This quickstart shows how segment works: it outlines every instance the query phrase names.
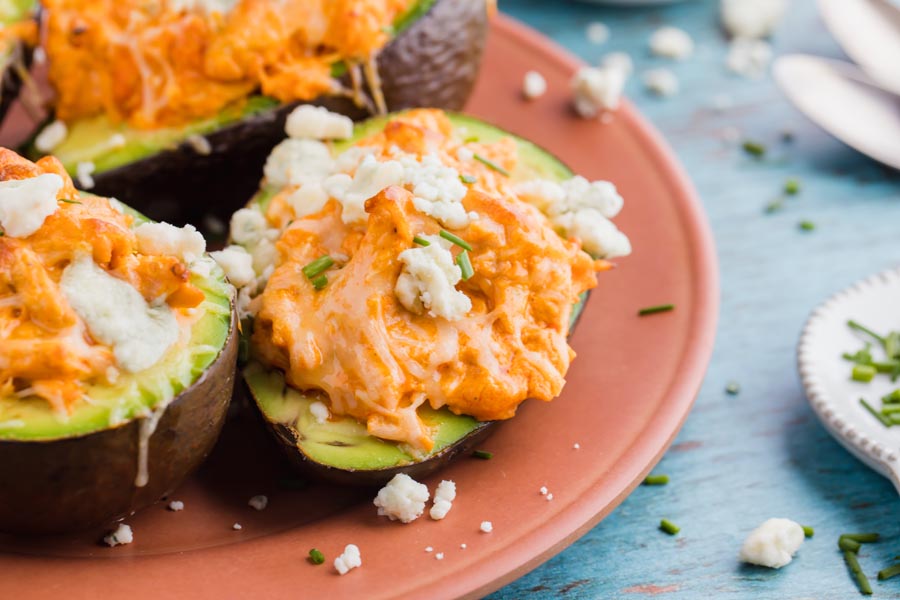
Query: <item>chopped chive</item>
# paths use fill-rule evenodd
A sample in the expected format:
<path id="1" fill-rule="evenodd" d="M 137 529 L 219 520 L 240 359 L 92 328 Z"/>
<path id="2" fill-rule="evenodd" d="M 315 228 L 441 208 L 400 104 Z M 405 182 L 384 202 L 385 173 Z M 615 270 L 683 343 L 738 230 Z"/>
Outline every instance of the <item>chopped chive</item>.
<path id="1" fill-rule="evenodd" d="M 886 580 L 894 577 L 900 574 L 900 563 L 898 563 L 886 568 L 879 571 L 877 576 L 878 580 Z"/>
<path id="2" fill-rule="evenodd" d="M 460 177 L 461 182 L 463 183 L 468 184 L 473 184 L 477 182 L 477 177 L 471 175 L 465 174 L 460 175 Z"/>
<path id="3" fill-rule="evenodd" d="M 475 159 L 484 164 L 491 169 L 505 176 L 509 177 L 510 175 L 509 171 L 493 161 L 479 154 L 475 153 L 474 156 Z"/>
<path id="4" fill-rule="evenodd" d="M 725 388 L 726 393 L 730 395 L 738 395 L 741 390 L 740 385 L 736 382 L 732 381 L 727 384 Z"/>
<path id="5" fill-rule="evenodd" d="M 447 231 L 442 229 L 439 235 L 443 238 L 464 249 L 469 251 L 473 250 L 472 246 L 467 242 L 461 238 Z"/>
<path id="6" fill-rule="evenodd" d="M 874 416 L 886 427 L 891 427 L 893 422 L 889 419 L 883 415 L 878 411 L 871 406 L 864 398 L 860 398 L 860 404 L 868 411 Z"/>
<path id="7" fill-rule="evenodd" d="M 311 280 L 315 278 L 322 273 L 334 265 L 334 260 L 329 256 L 325 255 L 311 262 L 302 268 L 302 271 L 307 278 Z"/>
<path id="8" fill-rule="evenodd" d="M 900 332 L 892 331 L 884 338 L 884 348 L 887 355 L 890 359 L 900 358 Z"/>
<path id="9" fill-rule="evenodd" d="M 843 554 L 845 562 L 853 574 L 860 592 L 864 595 L 872 595 L 872 589 L 868 580 L 862 571 L 855 553 L 848 551 L 844 551 Z"/>
<path id="10" fill-rule="evenodd" d="M 653 475 L 651 474 L 646 477 L 643 482 L 644 485 L 665 485 L 669 483 L 669 479 L 668 475 L 663 474 Z"/>
<path id="11" fill-rule="evenodd" d="M 468 280 L 475 274 L 469 258 L 468 252 L 464 250 L 457 255 L 456 262 L 461 271 L 461 276 L 462 280 Z"/>
<path id="12" fill-rule="evenodd" d="M 331 64 L 331 77 L 337 79 L 343 77 L 348 71 L 348 66 L 346 62 L 342 61 L 338 61 Z"/>
<path id="13" fill-rule="evenodd" d="M 847 533 L 842 535 L 839 537 L 850 539 L 862 543 L 872 543 L 880 541 L 880 534 L 876 533 Z"/>
<path id="14" fill-rule="evenodd" d="M 660 522 L 659 528 L 663 531 L 670 535 L 675 535 L 680 532 L 680 527 L 679 527 L 667 519 L 662 519 Z"/>
<path id="15" fill-rule="evenodd" d="M 810 526 L 803 525 L 802 527 L 804 534 L 805 538 L 810 538 L 814 536 L 814 528 Z"/>
<path id="16" fill-rule="evenodd" d="M 873 361 L 871 350 L 871 343 L 866 343 L 865 347 L 854 354 L 845 353 L 842 355 L 844 359 L 860 364 L 872 365 Z"/>
<path id="17" fill-rule="evenodd" d="M 475 143 L 479 141 L 479 137 L 477 136 L 468 136 L 470 137 L 466 137 L 463 141 L 463 143 Z"/>
<path id="18" fill-rule="evenodd" d="M 748 154 L 754 157 L 759 158 L 763 157 L 766 152 L 766 148 L 763 144 L 753 141 L 748 140 L 744 142 L 742 146 L 744 151 Z"/>
<path id="19" fill-rule="evenodd" d="M 900 413 L 900 405 L 896 404 L 890 404 L 886 406 L 882 406 L 881 411 L 882 415 L 889 416 L 895 413 Z"/>
<path id="20" fill-rule="evenodd" d="M 854 553 L 858 552 L 861 546 L 860 542 L 844 537 L 840 537 L 838 542 L 838 546 L 840 550 Z"/>
<path id="21" fill-rule="evenodd" d="M 807 220 L 803 220 L 798 223 L 798 228 L 803 231 L 811 231 L 815 230 L 816 226 L 814 222 Z"/>
<path id="22" fill-rule="evenodd" d="M 895 413 L 893 414 L 887 415 L 887 417 L 892 425 L 900 425 L 900 414 Z"/>
<path id="23" fill-rule="evenodd" d="M 848 320 L 847 325 L 852 329 L 859 331 L 868 335 L 875 339 L 883 346 L 885 345 L 886 339 L 882 336 L 876 333 L 864 326 L 853 320 Z"/>
<path id="24" fill-rule="evenodd" d="M 424 247 L 430 246 L 431 242 L 419 236 L 414 236 L 413 241 L 414 243 Z"/>
<path id="25" fill-rule="evenodd" d="M 800 183 L 798 179 L 794 178 L 789 178 L 785 183 L 784 188 L 784 192 L 789 195 L 796 195 L 800 190 Z"/>
<path id="26" fill-rule="evenodd" d="M 900 361 L 889 361 L 885 362 L 872 362 L 871 366 L 875 368 L 878 373 L 892 374 L 897 371 L 898 368 L 900 368 Z"/>
<path id="27" fill-rule="evenodd" d="M 81 201 L 69 199 L 60 199 L 57 201 L 69 204 L 77 204 L 81 205 L 82 203 Z"/>
<path id="28" fill-rule="evenodd" d="M 900 403 L 900 387 L 892 392 L 882 397 L 882 402 L 888 404 L 896 404 Z"/>
<path id="29" fill-rule="evenodd" d="M 323 553 L 317 549 L 314 548 L 309 551 L 309 559 L 313 564 L 318 565 L 322 564 L 326 561 Z"/>
<path id="30" fill-rule="evenodd" d="M 663 305 L 659 305 L 643 308 L 638 311 L 638 316 L 645 316 L 663 312 L 668 312 L 674 310 L 675 306 L 674 304 L 665 304 Z"/>
<path id="31" fill-rule="evenodd" d="M 475 450 L 472 454 L 474 458 L 478 458 L 484 460 L 488 460 L 492 459 L 493 455 L 491 452 L 480 450 Z"/>
<path id="32" fill-rule="evenodd" d="M 877 372 L 876 368 L 874 366 L 861 364 L 853 365 L 851 376 L 851 378 L 855 381 L 867 383 L 872 381 Z"/>
<path id="33" fill-rule="evenodd" d="M 784 208 L 784 202 L 782 198 L 779 198 L 768 203 L 765 208 L 765 212 L 768 214 L 774 213 Z"/>
<path id="34" fill-rule="evenodd" d="M 324 273 L 315 278 L 311 280 L 311 282 L 317 291 L 322 289 L 327 286 L 328 281 L 327 277 Z"/>

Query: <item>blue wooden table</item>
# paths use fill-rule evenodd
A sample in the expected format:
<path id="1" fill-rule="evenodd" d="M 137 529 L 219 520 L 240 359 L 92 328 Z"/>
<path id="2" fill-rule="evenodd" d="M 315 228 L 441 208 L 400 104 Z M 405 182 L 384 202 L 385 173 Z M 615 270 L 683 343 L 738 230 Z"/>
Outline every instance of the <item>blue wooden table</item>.
<path id="1" fill-rule="evenodd" d="M 629 97 L 665 135 L 693 179 L 711 221 L 720 256 L 722 307 L 716 348 L 704 386 L 680 436 L 655 471 L 669 474 L 672 482 L 666 487 L 640 487 L 608 518 L 559 556 L 490 597 L 495 600 L 518 598 L 637 598 L 655 595 L 669 599 L 728 598 L 843 599 L 859 596 L 836 546 L 838 534 L 850 531 L 878 531 L 884 541 L 865 546 L 858 556 L 879 597 L 900 599 L 900 579 L 877 583 L 874 574 L 900 554 L 900 501 L 891 484 L 865 467 L 828 436 L 808 407 L 795 370 L 795 344 L 808 313 L 827 296 L 860 278 L 900 263 L 900 174 L 856 153 L 811 124 L 786 101 L 770 77 L 753 82 L 730 75 L 724 65 L 727 43 L 717 23 L 717 2 L 705 0 L 655 8 L 611 8 L 568 1 L 502 0 L 501 9 L 535 27 L 588 62 L 595 63 L 606 52 L 623 49 L 634 58 L 637 74 L 628 84 Z M 816 536 L 805 543 L 794 563 L 779 571 L 740 565 L 736 556 L 745 535 L 763 520 L 780 515 L 814 527 Z M 817 16 L 813 0 L 795 0 L 773 40 L 776 53 L 801 52 L 843 57 Z M 680 64 L 652 57 L 646 46 L 650 33 L 664 23 L 687 29 L 698 44 L 693 58 Z M 681 81 L 681 94 L 669 99 L 653 98 L 642 89 L 640 72 L 655 66 L 671 66 Z M 779 197 L 786 179 L 797 176 L 803 189 L 778 212 L 767 215 L 765 206 Z M 585 25 L 599 20 L 612 28 L 608 43 L 594 46 L 585 36 Z M 765 143 L 769 153 L 763 161 L 751 159 L 741 150 L 741 140 Z M 677 538 L 656 530 L 662 516 L 683 527 Z M 731 380 L 740 383 L 740 394 L 732 397 L 724 391 Z M 815 231 L 802 231 L 797 224 L 805 219 L 815 223 Z M 782 141 L 783 131 L 793 132 L 793 142 Z"/>

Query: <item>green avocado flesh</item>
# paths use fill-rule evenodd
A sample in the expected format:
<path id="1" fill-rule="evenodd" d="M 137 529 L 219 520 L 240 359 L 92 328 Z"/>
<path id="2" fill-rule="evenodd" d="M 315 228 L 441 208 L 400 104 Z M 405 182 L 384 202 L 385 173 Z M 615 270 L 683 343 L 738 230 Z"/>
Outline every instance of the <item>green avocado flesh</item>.
<path id="1" fill-rule="evenodd" d="M 368 434 L 365 425 L 352 417 L 333 417 L 322 425 L 316 422 L 309 410 L 310 404 L 322 398 L 287 387 L 282 372 L 269 370 L 252 360 L 242 373 L 257 405 L 269 423 L 287 427 L 297 440 L 297 447 L 308 461 L 337 469 L 355 471 L 374 471 L 406 466 L 435 457 L 486 425 L 469 416 L 457 415 L 445 408 L 435 411 L 426 405 L 419 409 L 419 416 L 435 431 L 435 446 L 428 455 L 417 456 L 405 450 L 402 444 L 383 440 Z M 572 171 L 547 151 L 528 141 L 470 116 L 448 113 L 459 137 L 464 139 L 477 137 L 479 142 L 492 142 L 511 136 L 518 145 L 519 163 L 511 176 L 515 181 L 539 178 L 561 181 L 572 177 Z M 387 121 L 397 114 L 372 119 L 356 125 L 352 139 L 334 145 L 333 152 L 337 156 L 358 141 L 380 132 Z M 278 190 L 263 187 L 252 202 L 264 208 Z M 574 325 L 584 306 L 586 292 L 574 308 L 569 324 Z"/>
<path id="2" fill-rule="evenodd" d="M 200 306 L 202 313 L 192 326 L 189 341 L 175 343 L 159 362 L 149 369 L 132 374 L 122 372 L 114 384 L 99 384 L 86 387 L 86 393 L 90 401 L 81 402 L 68 417 L 54 412 L 46 401 L 37 397 L 15 398 L 0 398 L 0 441 L 42 441 L 81 436 L 122 425 L 137 417 L 145 415 L 157 405 L 171 400 L 194 383 L 216 359 L 227 341 L 231 323 L 231 292 L 220 267 L 214 266 L 207 278 L 192 274 L 192 283 L 204 292 L 206 299 Z M 126 207 L 127 212 L 136 217 L 135 226 L 146 219 Z"/>
<path id="3" fill-rule="evenodd" d="M 33 14 L 37 4 L 36 0 L 0 0 L 0 26 L 4 26 L 22 21 L 29 17 Z"/>
<path id="4" fill-rule="evenodd" d="M 277 99 L 257 95 L 249 98 L 238 106 L 229 107 L 215 116 L 193 122 L 185 126 L 147 130 L 137 129 L 122 123 L 114 124 L 104 115 L 81 120 L 68 124 L 68 135 L 62 143 L 53 149 L 53 154 L 60 160 L 71 175 L 76 175 L 78 163 L 89 162 L 94 164 L 96 174 L 139 161 L 162 151 L 174 149 L 192 136 L 204 136 L 241 121 L 261 114 L 281 105 Z M 436 0 L 419 0 L 407 11 L 398 17 L 394 25 L 395 35 L 410 27 L 414 22 L 426 14 Z M 25 155 L 34 161 L 42 155 L 30 142 L 25 149 Z M 21 0 L 0 0 L 0 15 L 3 14 L 4 3 L 25 5 L 30 3 Z M 116 134 L 124 136 L 125 145 L 112 143 Z"/>

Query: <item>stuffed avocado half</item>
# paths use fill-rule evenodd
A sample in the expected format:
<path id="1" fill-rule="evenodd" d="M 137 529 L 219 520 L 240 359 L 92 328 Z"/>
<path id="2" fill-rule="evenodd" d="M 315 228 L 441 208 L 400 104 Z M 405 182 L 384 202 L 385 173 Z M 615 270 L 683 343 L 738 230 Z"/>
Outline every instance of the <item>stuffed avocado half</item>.
<path id="1" fill-rule="evenodd" d="M 77 192 L 59 162 L 48 157 L 35 164 L 0 148 L 0 374 L 0 531 L 19 533 L 57 533 L 98 527 L 149 505 L 175 489 L 209 454 L 221 430 L 233 388 L 238 336 L 233 307 L 233 290 L 214 261 L 204 256 L 205 242 L 196 230 L 152 222 L 116 201 Z"/>
<path id="2" fill-rule="evenodd" d="M 300 101 L 320 104 L 356 118 L 388 110 L 424 105 L 461 109 L 475 82 L 486 35 L 490 0 L 342 0 L 330 3 L 295 0 L 275 5 L 257 0 L 240 0 L 219 4 L 227 7 L 225 14 L 205 11 L 201 5 L 170 2 L 168 10 L 124 24 L 116 21 L 114 9 L 92 22 L 83 36 L 93 36 L 92 29 L 104 41 L 108 31 L 134 38 L 134 52 L 143 52 L 144 62 L 120 60 L 113 45 L 98 44 L 96 52 L 86 52 L 72 36 L 59 40 L 80 22 L 80 14 L 62 2 L 46 0 L 45 12 L 50 80 L 57 92 L 56 118 L 66 123 L 68 135 L 52 148 L 26 147 L 30 158 L 53 151 L 78 183 L 79 173 L 87 174 L 80 187 L 123 200 L 154 218 L 197 223 L 209 213 L 225 220 L 252 194 L 265 157 L 280 138 L 286 114 Z M 83 98 L 84 84 L 71 74 L 83 72 L 85 60 L 99 71 L 89 77 L 97 91 Z M 152 25 L 168 42 L 184 48 L 159 49 L 155 38 L 142 33 Z M 137 11 L 149 10 L 146 3 L 131 0 Z M 198 193 L 211 201 L 197 203 Z"/>
<path id="3" fill-rule="evenodd" d="M 566 342 L 598 273 L 612 264 L 584 253 L 582 245 L 608 259 L 631 251 L 626 239 L 609 220 L 622 207 L 613 185 L 578 178 L 558 159 L 534 144 L 474 118 L 435 110 L 414 110 L 380 117 L 352 126 L 321 110 L 300 106 L 287 122 L 291 137 L 273 150 L 259 194 L 230 221 L 233 244 L 218 257 L 231 278 L 239 280 L 238 306 L 248 325 L 251 361 L 243 369 L 244 381 L 264 421 L 294 464 L 317 477 L 343 484 L 383 484 L 400 471 L 421 478 L 476 447 L 498 422 L 510 418 L 525 398 L 552 399 L 560 393 L 572 354 Z M 314 138 L 348 138 L 324 143 Z"/>

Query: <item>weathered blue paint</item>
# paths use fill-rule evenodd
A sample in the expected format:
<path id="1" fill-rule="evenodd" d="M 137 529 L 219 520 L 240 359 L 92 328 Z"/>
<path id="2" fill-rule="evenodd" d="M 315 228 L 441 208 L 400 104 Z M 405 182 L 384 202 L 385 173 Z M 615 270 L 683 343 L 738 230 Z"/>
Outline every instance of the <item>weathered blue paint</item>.
<path id="1" fill-rule="evenodd" d="M 817 129 L 788 104 L 770 78 L 752 82 L 730 75 L 724 67 L 726 42 L 717 24 L 717 3 L 709 0 L 652 8 L 627 9 L 547 0 L 502 0 L 501 9 L 530 24 L 589 62 L 596 62 L 606 51 L 625 50 L 635 59 L 637 74 L 628 85 L 631 99 L 662 130 L 695 182 L 710 218 L 718 246 L 722 288 L 722 308 L 717 344 L 710 370 L 695 407 L 677 441 L 656 470 L 672 476 L 666 487 L 639 487 L 611 516 L 559 556 L 493 595 L 492 600 L 520 598 L 639 598 L 655 592 L 665 599 L 734 598 L 845 599 L 857 596 L 835 544 L 839 533 L 850 531 L 879 531 L 885 541 L 864 547 L 859 559 L 879 597 L 900 598 L 900 579 L 879 583 L 873 577 L 900 552 L 900 503 L 891 485 L 850 456 L 821 427 L 806 404 L 795 370 L 795 343 L 809 311 L 830 294 L 860 278 L 900 263 L 900 175 L 862 156 Z M 779 571 L 741 566 L 735 557 L 745 534 L 764 519 L 781 515 L 815 527 L 815 537 L 807 541 L 794 563 Z M 840 57 L 841 53 L 818 19 L 813 0 L 796 0 L 774 39 L 776 53 L 803 52 Z M 666 22 L 687 29 L 698 43 L 695 56 L 681 64 L 650 57 L 646 41 L 655 27 Z M 652 66 L 671 66 L 682 82 L 681 94 L 665 101 L 650 96 L 641 88 L 640 72 Z M 762 162 L 748 158 L 737 143 L 723 140 L 723 131 L 731 126 L 768 146 L 770 155 Z M 779 214 L 764 214 L 764 206 L 778 196 L 787 177 L 799 177 L 803 190 Z M 583 31 L 595 19 L 610 25 L 613 34 L 605 46 L 590 45 Z M 662 516 L 683 527 L 673 538 L 656 530 Z M 715 96 L 725 93 L 735 104 L 721 113 L 714 110 Z M 802 233 L 796 224 L 805 218 L 816 222 L 816 231 Z M 734 379 L 743 388 L 737 397 L 725 394 L 725 386 Z M 783 129 L 794 131 L 794 143 L 780 141 Z"/>

